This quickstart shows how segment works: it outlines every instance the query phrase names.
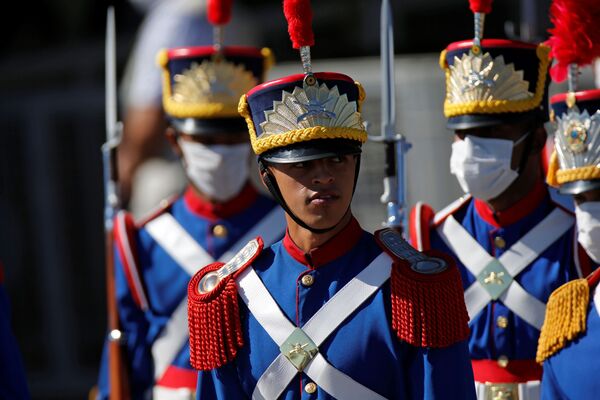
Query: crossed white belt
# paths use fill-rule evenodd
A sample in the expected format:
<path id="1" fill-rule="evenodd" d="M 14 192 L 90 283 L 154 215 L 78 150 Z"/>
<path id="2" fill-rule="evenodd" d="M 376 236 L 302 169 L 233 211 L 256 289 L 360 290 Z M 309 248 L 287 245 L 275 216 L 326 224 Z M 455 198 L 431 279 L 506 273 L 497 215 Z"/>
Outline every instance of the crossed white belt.
<path id="1" fill-rule="evenodd" d="M 387 254 L 381 253 L 375 260 L 340 290 L 326 303 L 302 326 L 301 331 L 318 347 L 336 330 L 338 326 L 368 299 L 390 276 L 392 261 Z M 281 347 L 297 328 L 283 313 L 258 276 L 252 268 L 249 268 L 238 277 L 239 293 L 252 314 L 276 344 Z M 335 398 L 343 399 L 354 398 L 380 400 L 385 398 L 346 375 L 329 364 L 321 353 L 316 353 L 303 369 L 304 373 L 326 392 Z M 283 392 L 299 371 L 284 354 L 280 353 L 269 366 L 259 379 L 252 395 L 252 400 L 275 399 Z M 297 343 L 302 347 L 303 343 Z"/>
<path id="2" fill-rule="evenodd" d="M 437 232 L 466 268 L 478 279 L 467 288 L 464 294 L 468 312 L 471 320 L 493 300 L 499 299 L 513 312 L 532 326 L 540 330 L 543 323 L 545 312 L 545 304 L 526 291 L 514 278 L 569 229 L 574 224 L 574 218 L 563 210 L 557 208 L 497 259 L 490 255 L 456 220 L 453 216 L 449 216 L 439 228 Z"/>

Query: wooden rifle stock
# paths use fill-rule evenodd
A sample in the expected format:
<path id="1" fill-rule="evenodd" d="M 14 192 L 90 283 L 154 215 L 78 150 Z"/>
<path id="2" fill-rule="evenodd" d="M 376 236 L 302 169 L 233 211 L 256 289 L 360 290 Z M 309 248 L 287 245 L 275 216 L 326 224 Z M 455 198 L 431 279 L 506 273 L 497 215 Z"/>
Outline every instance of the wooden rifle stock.
<path id="1" fill-rule="evenodd" d="M 106 273 L 107 295 L 107 308 L 109 333 L 108 350 L 108 360 L 110 392 L 109 400 L 129 400 L 128 376 L 124 361 L 124 356 L 122 352 L 122 339 L 116 295 L 114 271 L 113 232 L 105 232 L 106 252 Z"/>

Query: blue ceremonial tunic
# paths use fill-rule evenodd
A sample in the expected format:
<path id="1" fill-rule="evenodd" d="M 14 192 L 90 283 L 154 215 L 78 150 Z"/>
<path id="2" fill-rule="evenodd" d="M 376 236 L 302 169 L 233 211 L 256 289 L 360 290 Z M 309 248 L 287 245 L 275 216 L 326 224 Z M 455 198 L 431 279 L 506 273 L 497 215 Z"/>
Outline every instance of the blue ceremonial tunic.
<path id="1" fill-rule="evenodd" d="M 600 310 L 597 303 L 600 297 L 596 295 L 596 300 L 589 305 L 587 316 L 587 328 L 584 334 L 569 343 L 562 349 L 546 360 L 543 365 L 542 394 L 542 400 L 566 400 L 595 399 L 600 398 L 600 381 L 597 376 L 600 371 Z"/>
<path id="2" fill-rule="evenodd" d="M 451 214 L 488 253 L 498 258 L 553 211 L 558 206 L 551 200 L 546 186 L 540 183 L 528 196 L 507 210 L 494 216 L 486 204 L 478 200 L 471 200 Z M 471 334 L 469 340 L 469 348 L 472 359 L 497 359 L 504 356 L 511 360 L 534 360 L 540 331 L 523 320 L 503 304 L 501 300 L 491 302 L 477 315 L 470 322 Z M 574 263 L 574 227 L 568 230 L 514 279 L 530 294 L 545 304 L 551 293 L 561 285 L 581 276 Z M 431 229 L 431 247 L 452 254 L 435 229 Z M 477 279 L 457 260 L 465 290 Z M 500 237 L 505 244 L 502 248 L 497 247 Z M 505 317 L 507 324 L 497 323 Z"/>
<path id="3" fill-rule="evenodd" d="M 258 194 L 254 188 L 248 184 L 237 197 L 223 204 L 215 205 L 201 200 L 190 188 L 174 202 L 140 226 L 132 228 L 131 240 L 135 261 L 132 266 L 121 244 L 126 233 L 120 232 L 115 239 L 115 275 L 120 321 L 126 344 L 130 387 L 133 399 L 149 398 L 154 385 L 172 389 L 185 388 L 193 392 L 196 384 L 196 371 L 189 365 L 189 340 L 185 342 L 169 365 L 162 377 L 155 377 L 152 347 L 164 333 L 165 327 L 177 308 L 185 302 L 190 274 L 172 258 L 150 234 L 145 225 L 164 213 L 170 213 L 186 232 L 213 258 L 217 259 L 246 234 L 270 211 L 274 209 L 275 203 L 269 198 Z M 105 345 L 99 380 L 99 398 L 107 399 L 109 393 L 107 347 Z M 179 329 L 187 332 L 187 319 Z"/>
<path id="4" fill-rule="evenodd" d="M 9 300 L 2 284 L 2 265 L 0 265 L 0 399 L 4 399 L 25 400 L 30 398 L 23 366 L 16 341 L 12 333 L 10 323 Z"/>
<path id="5" fill-rule="evenodd" d="M 338 327 L 319 347 L 319 351 L 330 364 L 359 383 L 389 399 L 474 399 L 473 379 L 465 341 L 446 348 L 435 349 L 414 347 L 399 340 L 391 325 L 390 285 L 388 280 Z M 294 325 L 302 327 L 323 305 L 382 252 L 372 235 L 362 230 L 355 219 L 348 226 L 323 246 L 305 255 L 288 237 L 264 250 L 252 266 L 284 314 Z M 240 300 L 241 316 L 244 344 L 233 362 L 215 370 L 199 372 L 197 398 L 202 400 L 221 399 L 250 399 L 260 376 L 280 353 L 278 346 Z M 311 379 L 303 373 L 298 373 L 283 392 L 280 399 L 332 399 L 320 386 L 311 394 L 304 389 Z M 307 286 L 301 282 L 304 275 L 310 275 L 315 279 Z"/>

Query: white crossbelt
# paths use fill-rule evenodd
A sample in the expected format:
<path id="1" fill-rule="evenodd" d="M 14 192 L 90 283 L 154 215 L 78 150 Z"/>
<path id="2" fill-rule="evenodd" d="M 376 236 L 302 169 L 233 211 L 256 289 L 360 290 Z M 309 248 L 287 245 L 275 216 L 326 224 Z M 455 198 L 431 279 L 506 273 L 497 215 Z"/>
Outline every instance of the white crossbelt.
<path id="1" fill-rule="evenodd" d="M 170 213 L 165 213 L 145 225 L 146 230 L 161 247 L 185 270 L 191 275 L 195 274 L 199 269 L 216 261 L 191 236 L 175 219 Z M 188 340 L 189 334 L 187 327 L 187 296 L 185 296 L 174 312 L 152 347 L 156 381 L 160 379 L 168 367 L 172 363 Z M 284 234 L 286 225 L 284 212 L 281 208 L 276 207 L 244 235 L 227 251 L 220 257 L 220 261 L 227 262 L 251 240 L 260 235 L 263 239 L 265 247 L 280 239 Z"/>
<path id="2" fill-rule="evenodd" d="M 381 253 L 361 272 L 341 289 L 304 324 L 302 330 L 318 347 L 335 331 L 337 327 L 368 299 L 390 276 L 392 261 L 387 254 Z M 252 314 L 277 345 L 281 346 L 297 327 L 289 321 L 270 294 L 268 290 L 252 268 L 248 268 L 237 278 L 240 295 Z M 368 400 L 381 400 L 385 398 L 341 372 L 327 362 L 320 352 L 304 367 L 304 371 L 317 385 L 334 398 L 343 399 L 357 398 Z M 253 400 L 266 400 L 277 399 L 298 373 L 297 369 L 281 352 L 259 379 L 252 395 Z"/>
<path id="3" fill-rule="evenodd" d="M 574 218 L 563 210 L 557 208 L 497 259 L 509 274 L 510 278 L 514 278 L 568 230 L 574 224 Z M 437 232 L 466 268 L 476 277 L 495 259 L 456 221 L 453 216 L 449 216 L 439 228 Z M 545 313 L 545 304 L 526 291 L 517 281 L 513 279 L 511 283 L 499 298 L 509 309 L 525 321 L 539 330 L 542 326 Z M 492 301 L 492 297 L 482 284 L 477 280 L 466 289 L 464 294 L 468 312 L 471 320 Z"/>

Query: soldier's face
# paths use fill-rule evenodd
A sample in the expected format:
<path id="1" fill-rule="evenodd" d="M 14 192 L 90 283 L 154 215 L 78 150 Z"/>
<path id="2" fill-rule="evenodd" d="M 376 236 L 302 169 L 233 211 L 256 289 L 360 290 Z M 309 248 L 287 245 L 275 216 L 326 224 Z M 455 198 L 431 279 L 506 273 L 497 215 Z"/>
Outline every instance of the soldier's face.
<path id="1" fill-rule="evenodd" d="M 275 178 L 286 203 L 293 213 L 309 226 L 319 229 L 328 228 L 338 223 L 344 216 L 352 200 L 357 156 L 347 155 L 289 164 L 270 164 L 269 169 Z M 287 223 L 295 223 L 290 218 Z"/>
<path id="2" fill-rule="evenodd" d="M 546 133 L 542 125 L 536 125 L 531 122 L 521 122 L 519 123 L 508 123 L 488 127 L 476 128 L 455 131 L 455 140 L 464 140 L 465 136 L 470 135 L 483 138 L 500 139 L 509 140 L 516 142 L 526 134 L 532 135 L 530 152 L 540 152 L 544 145 L 546 138 Z M 518 145 L 514 146 L 511 160 L 511 169 L 518 170 L 522 157 L 530 155 L 524 153 L 526 140 L 522 140 Z"/>

